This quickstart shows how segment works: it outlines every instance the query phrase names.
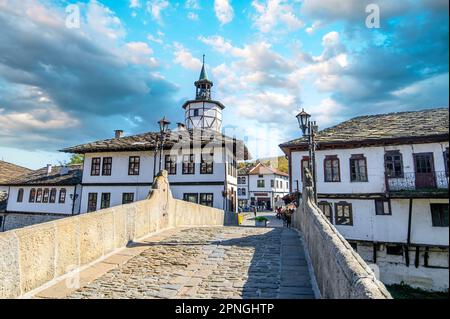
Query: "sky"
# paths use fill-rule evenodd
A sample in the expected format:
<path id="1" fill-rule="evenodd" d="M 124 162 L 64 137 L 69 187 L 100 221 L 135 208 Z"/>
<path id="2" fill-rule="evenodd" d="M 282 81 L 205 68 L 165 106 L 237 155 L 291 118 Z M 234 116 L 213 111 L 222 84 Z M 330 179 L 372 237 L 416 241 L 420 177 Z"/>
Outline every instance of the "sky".
<path id="1" fill-rule="evenodd" d="M 247 143 L 253 158 L 281 155 L 278 144 L 300 137 L 296 115 L 303 107 L 322 129 L 359 115 L 449 107 L 449 31 L 448 0 L 295 0 L 291 1 L 277 0 L 103 0 L 70 1 L 54 0 L 0 0 L 0 159 L 32 168 L 37 168 L 66 161 L 70 155 L 58 151 L 63 148 L 101 139 L 112 138 L 116 129 L 122 129 L 128 135 L 158 130 L 157 121 L 165 115 L 173 124 L 184 121 L 183 102 L 196 96 L 194 84 L 200 74 L 202 55 L 206 54 L 206 66 L 209 77 L 214 83 L 213 98 L 224 103 L 224 134 L 237 136 Z M 365 12 L 372 3 L 379 9 L 379 26 L 376 19 L 377 10 Z"/>

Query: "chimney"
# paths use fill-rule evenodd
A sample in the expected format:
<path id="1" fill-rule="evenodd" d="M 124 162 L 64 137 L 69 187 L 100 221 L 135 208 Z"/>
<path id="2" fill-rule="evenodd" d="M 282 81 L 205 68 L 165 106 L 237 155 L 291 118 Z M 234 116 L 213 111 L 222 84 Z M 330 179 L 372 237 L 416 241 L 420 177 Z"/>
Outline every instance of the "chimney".
<path id="1" fill-rule="evenodd" d="M 184 130 L 185 128 L 185 124 L 180 122 L 178 123 L 177 124 L 179 130 Z"/>
<path id="2" fill-rule="evenodd" d="M 47 164 L 47 176 L 51 174 L 52 170 L 52 164 Z"/>
<path id="3" fill-rule="evenodd" d="M 119 138 L 123 137 L 123 130 L 115 130 L 115 138 Z"/>

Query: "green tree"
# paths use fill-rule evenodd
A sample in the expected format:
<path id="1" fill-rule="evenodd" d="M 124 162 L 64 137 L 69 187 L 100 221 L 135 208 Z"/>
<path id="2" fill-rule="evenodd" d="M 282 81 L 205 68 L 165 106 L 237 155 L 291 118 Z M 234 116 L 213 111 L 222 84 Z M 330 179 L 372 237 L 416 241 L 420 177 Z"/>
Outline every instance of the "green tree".
<path id="1" fill-rule="evenodd" d="M 83 164 L 84 160 L 84 155 L 80 154 L 73 154 L 70 158 L 66 165 Z"/>

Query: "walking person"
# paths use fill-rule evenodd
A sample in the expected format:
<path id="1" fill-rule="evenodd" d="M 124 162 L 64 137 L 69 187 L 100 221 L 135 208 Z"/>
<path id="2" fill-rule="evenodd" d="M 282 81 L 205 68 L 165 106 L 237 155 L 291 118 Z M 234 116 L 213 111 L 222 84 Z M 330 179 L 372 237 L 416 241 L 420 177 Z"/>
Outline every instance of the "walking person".
<path id="1" fill-rule="evenodd" d="M 254 216 L 256 219 L 257 215 L 257 208 L 255 205 L 253 209 L 254 213 Z"/>

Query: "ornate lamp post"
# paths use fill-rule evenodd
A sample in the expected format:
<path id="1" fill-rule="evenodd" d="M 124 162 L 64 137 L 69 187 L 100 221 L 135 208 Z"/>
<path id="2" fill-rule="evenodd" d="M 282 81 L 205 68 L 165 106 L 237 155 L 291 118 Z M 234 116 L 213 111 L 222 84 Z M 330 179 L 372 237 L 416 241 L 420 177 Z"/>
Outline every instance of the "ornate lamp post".
<path id="1" fill-rule="evenodd" d="M 317 145 L 315 139 L 316 135 L 318 131 L 318 127 L 315 121 L 311 121 L 311 115 L 307 113 L 303 110 L 296 116 L 299 123 L 299 126 L 302 131 L 303 136 L 308 137 L 308 144 L 309 156 L 308 167 L 313 177 L 313 185 L 314 198 L 316 204 L 317 202 L 316 165 L 315 155 Z"/>
<path id="2" fill-rule="evenodd" d="M 159 126 L 160 130 L 159 149 L 160 147 L 159 162 L 159 171 L 161 171 L 162 167 L 162 156 L 165 139 L 165 136 L 168 130 L 170 123 L 164 116 L 160 121 L 158 121 Z"/>

